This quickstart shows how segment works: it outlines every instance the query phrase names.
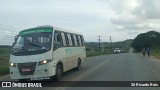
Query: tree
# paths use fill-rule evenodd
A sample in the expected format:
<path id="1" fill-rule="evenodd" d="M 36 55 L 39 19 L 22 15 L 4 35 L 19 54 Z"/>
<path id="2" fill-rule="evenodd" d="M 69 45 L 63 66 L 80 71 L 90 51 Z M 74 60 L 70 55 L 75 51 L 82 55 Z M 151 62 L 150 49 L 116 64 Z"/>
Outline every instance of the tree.
<path id="1" fill-rule="evenodd" d="M 137 52 L 142 51 L 143 48 L 147 48 L 150 47 L 150 48 L 154 45 L 158 45 L 159 47 L 160 43 L 160 33 L 155 31 L 150 31 L 146 33 L 142 33 L 138 35 L 137 36 L 133 41 L 132 44 L 132 46 Z"/>

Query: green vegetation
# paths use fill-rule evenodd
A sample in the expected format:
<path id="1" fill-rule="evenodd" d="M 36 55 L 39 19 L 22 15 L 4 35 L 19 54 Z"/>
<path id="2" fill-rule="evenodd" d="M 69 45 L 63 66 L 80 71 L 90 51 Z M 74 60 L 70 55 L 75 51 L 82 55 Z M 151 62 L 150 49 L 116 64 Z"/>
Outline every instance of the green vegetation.
<path id="1" fill-rule="evenodd" d="M 160 50 L 153 50 L 151 53 L 152 55 L 158 58 L 160 58 Z"/>
<path id="2" fill-rule="evenodd" d="M 142 51 L 144 47 L 145 48 L 147 49 L 148 47 L 151 48 L 156 45 L 159 46 L 160 46 L 160 40 L 159 42 L 160 38 L 160 33 L 155 31 L 150 31 L 146 33 L 142 33 L 138 35 L 137 36 L 133 41 L 132 43 L 132 47 L 138 52 Z"/>
<path id="3" fill-rule="evenodd" d="M 4 75 L 9 73 L 9 56 L 10 48 L 4 47 L 0 47 L 0 75 Z"/>
<path id="4" fill-rule="evenodd" d="M 10 73 L 9 72 L 9 66 L 7 65 L 0 65 L 0 76 L 3 75 Z"/>
<path id="5" fill-rule="evenodd" d="M 151 54 L 156 57 L 159 58 L 160 58 L 160 47 L 158 46 L 152 46 Z"/>
<path id="6" fill-rule="evenodd" d="M 160 33 L 155 31 L 148 31 L 150 32 L 142 33 L 138 35 L 137 36 L 133 41 L 132 44 L 133 48 L 137 51 L 135 52 L 140 52 L 144 49 L 143 48 L 147 49 L 149 47 L 151 50 L 151 55 L 156 56 L 154 57 L 160 58 Z"/>

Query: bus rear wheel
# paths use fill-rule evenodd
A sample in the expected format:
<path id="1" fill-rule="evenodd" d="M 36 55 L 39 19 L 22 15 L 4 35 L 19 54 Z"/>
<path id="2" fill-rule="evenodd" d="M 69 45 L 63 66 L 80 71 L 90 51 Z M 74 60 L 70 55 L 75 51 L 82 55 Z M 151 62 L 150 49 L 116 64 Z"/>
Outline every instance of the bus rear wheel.
<path id="1" fill-rule="evenodd" d="M 56 73 L 55 77 L 56 81 L 59 81 L 62 77 L 63 71 L 62 70 L 62 66 L 59 64 L 58 64 L 56 69 Z"/>
<path id="2" fill-rule="evenodd" d="M 81 60 L 79 58 L 77 66 L 75 69 L 78 71 L 81 69 Z"/>

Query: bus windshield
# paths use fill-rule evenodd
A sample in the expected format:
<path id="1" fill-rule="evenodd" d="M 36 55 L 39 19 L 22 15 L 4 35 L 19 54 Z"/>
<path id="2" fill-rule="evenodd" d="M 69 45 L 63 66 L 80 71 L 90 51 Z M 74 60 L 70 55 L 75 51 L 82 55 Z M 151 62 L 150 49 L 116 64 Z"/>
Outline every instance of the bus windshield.
<path id="1" fill-rule="evenodd" d="M 52 33 L 52 29 L 48 29 L 49 28 L 45 29 L 37 29 L 27 30 L 20 32 L 16 40 L 15 41 L 14 45 L 13 43 L 12 52 L 10 52 L 14 55 L 27 55 L 40 54 L 50 50 L 51 49 Z"/>

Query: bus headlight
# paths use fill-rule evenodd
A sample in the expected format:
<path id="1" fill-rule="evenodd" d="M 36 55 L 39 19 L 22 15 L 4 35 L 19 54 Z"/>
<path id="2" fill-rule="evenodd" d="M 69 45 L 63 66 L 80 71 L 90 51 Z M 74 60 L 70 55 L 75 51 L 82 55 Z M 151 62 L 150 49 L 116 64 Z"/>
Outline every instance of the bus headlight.
<path id="1" fill-rule="evenodd" d="M 47 63 L 47 60 L 43 60 L 42 63 L 45 64 Z"/>
<path id="2" fill-rule="evenodd" d="M 51 59 L 49 59 L 45 60 L 39 61 L 39 64 L 37 65 L 41 65 L 46 64 L 52 61 Z"/>
<path id="3" fill-rule="evenodd" d="M 12 67 L 16 67 L 16 63 L 10 63 L 11 68 Z"/>

